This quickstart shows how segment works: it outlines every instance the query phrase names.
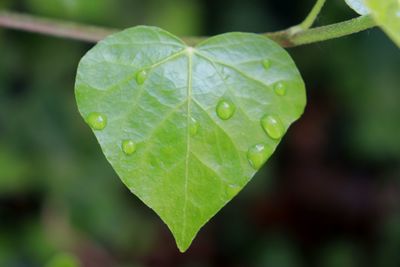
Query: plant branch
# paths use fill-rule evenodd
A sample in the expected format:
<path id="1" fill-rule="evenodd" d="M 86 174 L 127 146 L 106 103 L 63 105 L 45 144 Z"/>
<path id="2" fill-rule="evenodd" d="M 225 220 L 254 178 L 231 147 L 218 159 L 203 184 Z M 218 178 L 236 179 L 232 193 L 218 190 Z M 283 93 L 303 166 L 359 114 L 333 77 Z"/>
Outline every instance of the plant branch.
<path id="1" fill-rule="evenodd" d="M 298 25 L 299 28 L 303 30 L 309 29 L 314 23 L 316 19 L 324 5 L 326 1 L 327 0 L 317 0 L 317 1 L 308 15 L 303 22 Z"/>
<path id="2" fill-rule="evenodd" d="M 11 12 L 4 11 L 0 11 L 0 26 L 7 28 L 43 34 L 53 36 L 89 42 L 96 42 L 113 33 L 119 30 L 113 29 L 97 27 L 75 23 L 55 20 Z"/>
<path id="3" fill-rule="evenodd" d="M 89 42 L 98 42 L 108 35 L 118 31 L 118 29 L 105 28 L 51 19 L 42 18 L 34 16 L 4 11 L 0 11 L 0 27 L 8 28 L 49 35 L 59 37 Z M 376 26 L 376 24 L 370 16 L 367 15 L 346 21 L 325 26 L 302 30 L 293 31 L 293 27 L 282 31 L 262 34 L 275 41 L 283 47 L 293 47 L 332 39 L 356 33 Z M 318 1 L 315 5 L 309 16 L 306 18 L 306 27 L 313 19 L 307 19 L 309 17 L 316 17 L 324 1 Z M 188 45 L 194 45 L 207 37 L 184 37 L 182 38 Z"/>
<path id="4" fill-rule="evenodd" d="M 284 47 L 292 47 L 324 41 L 333 39 L 349 35 L 363 31 L 374 27 L 378 25 L 376 23 L 370 15 L 364 15 L 356 18 L 341 22 L 319 27 L 313 28 L 307 30 L 301 31 L 294 31 L 290 28 L 282 31 L 270 33 L 265 33 L 264 35 L 272 39 Z"/>

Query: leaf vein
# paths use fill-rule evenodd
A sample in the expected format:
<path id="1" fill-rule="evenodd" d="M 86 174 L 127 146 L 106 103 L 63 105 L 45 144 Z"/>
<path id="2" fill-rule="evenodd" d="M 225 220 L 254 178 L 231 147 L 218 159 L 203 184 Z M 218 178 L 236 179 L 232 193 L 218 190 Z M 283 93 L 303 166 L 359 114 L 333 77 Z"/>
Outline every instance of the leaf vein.
<path id="1" fill-rule="evenodd" d="M 209 61 L 209 62 L 218 64 L 222 66 L 224 66 L 233 70 L 241 75 L 246 78 L 260 84 L 264 87 L 267 86 L 269 89 L 269 85 L 258 79 L 245 73 L 232 65 L 222 62 L 208 56 L 207 56 L 200 52 L 196 51 L 196 54 L 201 57 Z"/>
<path id="2" fill-rule="evenodd" d="M 185 167 L 184 190 L 184 201 L 183 214 L 183 218 L 182 235 L 181 233 L 182 240 L 185 240 L 186 232 L 186 219 L 188 191 L 188 187 L 189 165 L 190 142 L 190 132 L 191 110 L 192 88 L 192 53 L 188 53 L 188 79 L 187 84 L 188 82 L 187 89 L 187 115 L 186 144 L 186 154 Z"/>

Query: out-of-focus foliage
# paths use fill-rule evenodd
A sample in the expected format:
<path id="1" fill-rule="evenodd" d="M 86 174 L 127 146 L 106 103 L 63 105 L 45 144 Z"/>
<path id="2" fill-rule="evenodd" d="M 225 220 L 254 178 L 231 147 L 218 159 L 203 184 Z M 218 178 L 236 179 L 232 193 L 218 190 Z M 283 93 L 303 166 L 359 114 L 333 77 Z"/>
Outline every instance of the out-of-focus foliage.
<path id="1" fill-rule="evenodd" d="M 61 253 L 54 255 L 51 259 L 46 265 L 46 267 L 80 267 L 81 265 L 79 261 L 74 255 L 65 253 Z"/>
<path id="2" fill-rule="evenodd" d="M 148 6 L 148 11 L 146 24 L 151 25 L 156 25 L 164 29 L 177 35 L 192 36 L 200 33 L 202 29 L 203 17 L 204 12 L 202 6 L 198 0 L 172 0 L 168 1 L 149 1 Z"/>
<path id="3" fill-rule="evenodd" d="M 255 265 L 253 266 L 260 267 L 296 267 L 301 266 L 299 258 L 299 254 L 298 250 L 292 242 L 280 236 L 266 236 L 264 241 L 260 244 L 257 252 L 254 257 Z"/>
<path id="4" fill-rule="evenodd" d="M 51 1 L 45 0 L 26 0 L 28 8 L 33 12 L 40 15 L 83 21 L 92 22 L 100 22 L 111 18 L 112 15 L 115 15 L 116 10 L 115 8 L 114 1 L 110 0 L 98 0 L 94 1 L 80 0 L 55 0 Z"/>
<path id="5" fill-rule="evenodd" d="M 400 157 L 400 148 L 399 144 L 400 124 L 395 122 L 400 121 L 399 103 L 400 93 L 397 89 L 399 80 L 396 74 L 400 64 L 399 50 L 395 45 L 389 42 L 385 42 L 367 35 L 360 37 L 360 41 L 370 42 L 370 46 L 359 47 L 359 44 L 353 43 L 347 44 L 337 43 L 340 51 L 340 55 L 327 55 L 332 63 L 329 67 L 330 76 L 341 77 L 335 81 L 339 95 L 346 107 L 343 112 L 347 112 L 345 128 L 343 130 L 346 134 L 344 142 L 348 142 L 350 153 L 359 157 L 367 159 L 380 159 L 387 160 Z M 385 38 L 384 34 L 378 32 L 375 36 Z M 365 65 L 361 72 L 360 63 Z M 343 67 L 344 63 L 348 68 Z"/>
<path id="6" fill-rule="evenodd" d="M 359 251 L 358 250 L 357 246 L 347 241 L 335 241 L 325 246 L 327 247 L 322 248 L 321 255 L 321 260 L 318 266 L 325 267 L 357 267 L 366 266 L 361 263 L 362 259 Z"/>
<path id="7" fill-rule="evenodd" d="M 2 0 L 0 3 L 0 8 L 7 8 L 10 4 L 11 0 Z"/>
<path id="8" fill-rule="evenodd" d="M 388 267 L 393 267 L 397 266 L 400 262 L 400 256 L 398 250 L 400 247 L 400 214 L 395 214 L 390 216 L 383 222 L 383 226 L 381 230 L 382 234 L 382 238 L 380 239 L 381 245 L 377 262 L 376 261 L 377 266 Z"/>

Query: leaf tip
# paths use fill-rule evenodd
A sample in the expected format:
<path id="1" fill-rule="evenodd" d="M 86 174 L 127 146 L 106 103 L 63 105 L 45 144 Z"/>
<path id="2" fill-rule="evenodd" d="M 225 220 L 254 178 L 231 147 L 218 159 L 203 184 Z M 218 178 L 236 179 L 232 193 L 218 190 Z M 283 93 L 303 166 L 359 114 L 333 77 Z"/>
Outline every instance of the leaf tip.
<path id="1" fill-rule="evenodd" d="M 185 253 L 189 248 L 192 242 L 193 241 L 181 240 L 176 239 L 176 243 L 178 248 L 181 253 Z"/>
<path id="2" fill-rule="evenodd" d="M 173 235 L 178 249 L 181 253 L 185 253 L 188 250 L 197 234 L 200 228 L 197 229 L 197 231 L 192 232 L 182 226 L 180 227 L 178 227 L 178 229 L 182 229 L 178 232 L 171 231 Z"/>
<path id="3" fill-rule="evenodd" d="M 182 247 L 178 245 L 179 252 L 181 253 L 185 253 L 188 249 L 190 247 Z"/>

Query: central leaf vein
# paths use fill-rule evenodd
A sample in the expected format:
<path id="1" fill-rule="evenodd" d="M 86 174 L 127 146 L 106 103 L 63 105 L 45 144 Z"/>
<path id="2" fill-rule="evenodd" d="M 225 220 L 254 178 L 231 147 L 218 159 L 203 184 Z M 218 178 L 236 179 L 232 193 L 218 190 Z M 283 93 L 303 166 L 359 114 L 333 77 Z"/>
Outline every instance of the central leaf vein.
<path id="1" fill-rule="evenodd" d="M 191 111 L 192 88 L 192 52 L 188 47 L 187 51 L 188 57 L 188 71 L 187 100 L 188 98 L 187 105 L 187 114 L 186 145 L 185 166 L 184 189 L 184 198 L 183 217 L 182 236 L 182 240 L 185 240 L 186 230 L 186 213 L 187 209 L 188 187 L 189 166 L 190 144 L 190 133 Z"/>

